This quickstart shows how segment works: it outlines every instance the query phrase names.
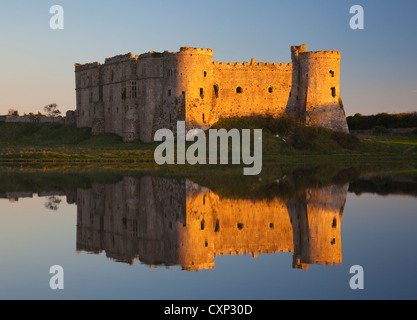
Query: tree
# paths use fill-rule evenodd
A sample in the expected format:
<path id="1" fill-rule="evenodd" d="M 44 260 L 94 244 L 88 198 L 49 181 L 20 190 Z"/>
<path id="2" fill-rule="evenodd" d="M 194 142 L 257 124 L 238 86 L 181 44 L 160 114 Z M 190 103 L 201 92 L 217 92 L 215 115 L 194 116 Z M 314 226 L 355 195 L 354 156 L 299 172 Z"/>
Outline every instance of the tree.
<path id="1" fill-rule="evenodd" d="M 49 210 L 57 211 L 59 207 L 59 205 L 62 201 L 61 199 L 55 196 L 51 196 L 47 198 L 47 202 L 44 204 L 45 208 L 47 208 Z"/>
<path id="2" fill-rule="evenodd" d="M 18 111 L 13 109 L 9 109 L 8 111 L 8 115 L 11 116 L 19 116 L 19 115 Z"/>
<path id="3" fill-rule="evenodd" d="M 61 111 L 59 110 L 57 105 L 55 102 L 44 107 L 43 109 L 47 116 L 52 117 L 57 117 L 61 115 Z"/>

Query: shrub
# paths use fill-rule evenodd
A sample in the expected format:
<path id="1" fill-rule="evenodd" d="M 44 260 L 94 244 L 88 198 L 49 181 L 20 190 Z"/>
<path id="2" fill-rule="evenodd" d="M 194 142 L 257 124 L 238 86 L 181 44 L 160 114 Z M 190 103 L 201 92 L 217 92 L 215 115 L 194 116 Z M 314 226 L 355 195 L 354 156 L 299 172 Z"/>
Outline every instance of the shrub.
<path id="1" fill-rule="evenodd" d="M 277 117 L 272 116 L 274 115 L 261 115 L 257 116 L 245 117 L 240 117 L 220 118 L 218 122 L 211 127 L 217 129 L 223 128 L 229 130 L 235 128 L 240 130 L 243 129 L 255 129 L 259 128 L 264 130 L 272 134 L 278 134 L 282 136 L 288 135 L 293 132 L 295 128 L 305 126 L 300 121 L 290 116 L 284 115 Z"/>
<path id="2" fill-rule="evenodd" d="M 291 145 L 296 149 L 304 150 L 313 149 L 315 148 L 315 144 L 317 140 L 318 136 L 318 132 L 313 128 L 309 127 L 299 127 L 295 128 L 291 137 Z"/>
<path id="3" fill-rule="evenodd" d="M 394 114 L 382 113 L 374 115 L 364 116 L 358 113 L 353 116 L 347 117 L 348 126 L 350 130 L 369 130 L 377 126 L 382 126 L 386 128 L 408 128 L 417 127 L 417 115 L 416 111 L 411 113 L 404 113 Z"/>
<path id="4" fill-rule="evenodd" d="M 376 126 L 372 129 L 372 133 L 375 135 L 381 135 L 389 133 L 389 131 L 386 127 L 382 126 Z"/>
<path id="5" fill-rule="evenodd" d="M 341 147 L 345 149 L 354 150 L 355 150 L 359 149 L 360 145 L 360 140 L 359 138 L 352 134 L 346 134 L 342 132 L 333 132 L 331 136 L 332 140 L 333 140 Z"/>

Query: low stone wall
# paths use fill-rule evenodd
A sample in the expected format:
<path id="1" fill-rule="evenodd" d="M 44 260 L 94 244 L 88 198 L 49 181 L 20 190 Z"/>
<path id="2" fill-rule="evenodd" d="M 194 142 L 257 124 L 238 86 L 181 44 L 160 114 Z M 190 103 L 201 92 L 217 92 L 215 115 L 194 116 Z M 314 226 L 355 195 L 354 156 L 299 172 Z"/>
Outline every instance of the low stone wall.
<path id="1" fill-rule="evenodd" d="M 23 123 L 29 123 L 34 122 L 35 119 L 30 116 L 5 116 L 5 122 Z"/>
<path id="2" fill-rule="evenodd" d="M 75 111 L 68 111 L 65 117 L 52 117 L 42 116 L 36 117 L 36 118 L 29 115 L 30 116 L 10 116 L 8 115 L 4 116 L 0 116 L 0 122 L 19 123 L 59 123 L 67 125 L 71 124 L 75 124 L 76 120 L 75 113 Z"/>

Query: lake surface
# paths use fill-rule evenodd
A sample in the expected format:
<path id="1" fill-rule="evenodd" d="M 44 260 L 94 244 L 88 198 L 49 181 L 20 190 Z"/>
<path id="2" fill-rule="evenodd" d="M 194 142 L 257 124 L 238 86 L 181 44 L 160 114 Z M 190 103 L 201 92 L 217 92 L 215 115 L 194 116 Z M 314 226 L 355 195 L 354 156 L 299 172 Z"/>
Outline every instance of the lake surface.
<path id="1" fill-rule="evenodd" d="M 11 182 L 0 189 L 0 299 L 156 299 L 160 300 L 207 299 L 247 300 L 306 299 L 417 299 L 417 209 L 417 180 L 414 175 L 386 176 L 357 176 L 353 178 L 333 179 L 337 183 L 311 184 L 290 189 L 287 181 L 293 179 L 291 175 L 277 178 L 267 191 L 253 197 L 214 188 L 188 179 L 151 176 L 126 176 L 109 181 L 92 182 L 73 187 L 43 184 L 30 174 L 6 175 Z M 352 290 L 350 268 L 356 265 L 363 267 L 364 289 Z M 50 267 L 56 265 L 62 266 L 64 290 L 52 290 Z M 22 180 L 31 187 L 10 188 L 21 184 Z"/>

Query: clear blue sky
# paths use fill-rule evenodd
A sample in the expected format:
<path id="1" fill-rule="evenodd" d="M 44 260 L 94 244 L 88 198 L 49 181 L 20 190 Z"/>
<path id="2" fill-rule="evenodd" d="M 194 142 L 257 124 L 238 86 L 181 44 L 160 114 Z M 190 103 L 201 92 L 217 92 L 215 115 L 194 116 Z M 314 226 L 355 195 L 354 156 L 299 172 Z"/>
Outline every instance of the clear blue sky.
<path id="1" fill-rule="evenodd" d="M 355 0 L 259 0 L 255 1 L 241 0 L 165 0 L 139 1 L 127 0 L 113 1 L 107 0 L 67 1 L 0 0 L 0 114 L 4 114 L 12 107 L 21 113 L 42 111 L 43 106 L 56 101 L 62 111 L 75 109 L 74 64 L 96 61 L 103 62 L 105 58 L 129 52 L 139 54 L 150 51 L 178 51 L 181 46 L 213 48 L 215 61 L 249 61 L 253 57 L 259 61 L 280 62 L 290 62 L 290 46 L 306 43 L 309 50 L 338 50 L 342 53 L 341 76 L 341 92 L 347 116 L 357 113 L 370 114 L 381 112 L 398 112 L 417 111 L 417 0 Z M 349 28 L 350 7 L 356 4 L 363 5 L 365 12 L 365 30 L 353 30 Z M 57 4 L 64 8 L 64 30 L 53 30 L 49 28 L 50 7 Z"/>

